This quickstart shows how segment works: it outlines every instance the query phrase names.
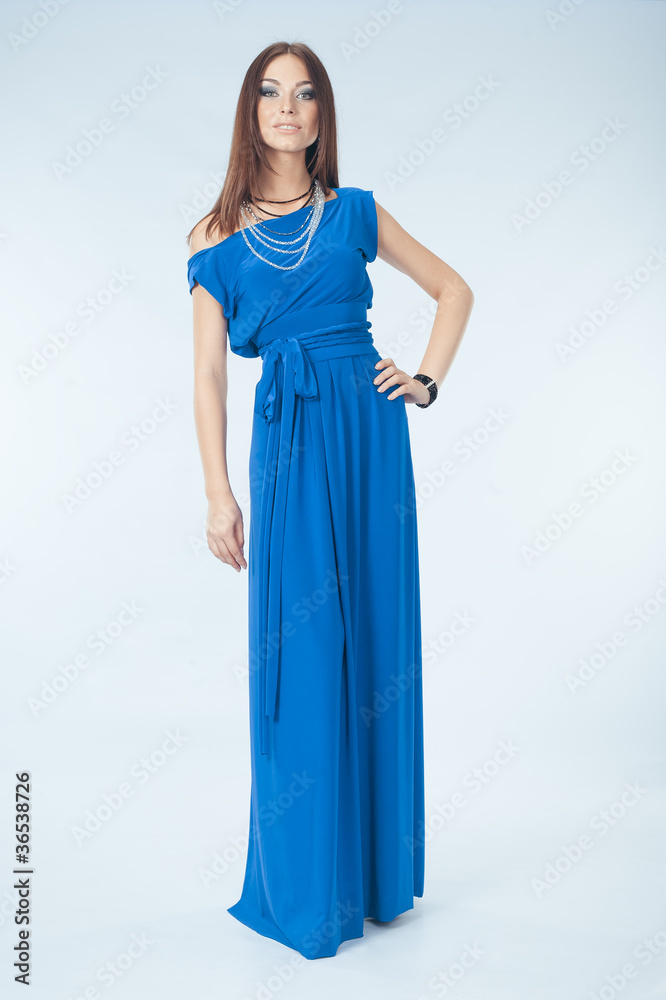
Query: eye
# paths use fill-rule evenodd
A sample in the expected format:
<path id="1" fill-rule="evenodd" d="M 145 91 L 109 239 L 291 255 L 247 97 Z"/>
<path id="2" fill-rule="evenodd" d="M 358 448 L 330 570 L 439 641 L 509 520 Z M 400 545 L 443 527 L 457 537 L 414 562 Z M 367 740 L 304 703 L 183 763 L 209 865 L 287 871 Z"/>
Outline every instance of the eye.
<path id="1" fill-rule="evenodd" d="M 277 94 L 277 90 L 265 86 L 260 88 L 259 92 L 260 96 L 268 97 Z M 315 94 L 313 90 L 309 89 L 298 93 L 297 96 L 309 100 L 315 99 Z"/>

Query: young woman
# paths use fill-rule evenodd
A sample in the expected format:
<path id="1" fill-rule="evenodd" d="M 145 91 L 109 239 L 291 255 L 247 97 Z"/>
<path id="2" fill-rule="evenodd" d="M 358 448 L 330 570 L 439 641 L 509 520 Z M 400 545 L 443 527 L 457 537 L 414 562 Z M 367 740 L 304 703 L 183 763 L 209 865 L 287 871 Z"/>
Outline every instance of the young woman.
<path id="1" fill-rule="evenodd" d="M 320 60 L 305 44 L 272 43 L 249 66 L 240 94 L 226 179 L 213 211 L 191 230 L 188 274 L 194 314 L 195 418 L 208 502 L 207 535 L 211 552 L 234 570 L 249 569 L 249 693 L 252 785 L 247 862 L 241 898 L 228 911 L 242 923 L 312 959 L 334 955 L 343 941 L 363 935 L 364 918 L 389 921 L 412 906 L 424 883 L 424 781 L 419 570 L 415 493 L 406 404 L 429 408 L 453 360 L 473 304 L 472 292 L 456 272 L 405 232 L 365 189 L 338 186 L 335 110 L 330 81 Z M 439 303 L 420 371 L 412 377 L 376 350 L 366 315 L 374 294 L 365 266 L 377 256 L 410 277 Z M 264 359 L 256 388 L 249 462 L 250 496 L 249 564 L 245 559 L 243 518 L 229 483 L 226 461 L 227 338 L 234 354 Z"/>

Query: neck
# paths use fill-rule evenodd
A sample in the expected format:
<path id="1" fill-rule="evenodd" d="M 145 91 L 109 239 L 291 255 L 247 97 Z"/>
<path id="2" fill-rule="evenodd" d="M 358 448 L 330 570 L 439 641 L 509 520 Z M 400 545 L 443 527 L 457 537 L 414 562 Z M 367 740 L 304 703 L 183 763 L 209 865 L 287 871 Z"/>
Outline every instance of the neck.
<path id="1" fill-rule="evenodd" d="M 262 164 L 258 177 L 258 189 L 251 194 L 256 198 L 286 201 L 308 193 L 312 180 L 305 166 L 305 159 L 303 150 L 299 155 L 290 155 L 267 148 L 265 152 L 269 163 L 275 172 L 268 171 Z"/>

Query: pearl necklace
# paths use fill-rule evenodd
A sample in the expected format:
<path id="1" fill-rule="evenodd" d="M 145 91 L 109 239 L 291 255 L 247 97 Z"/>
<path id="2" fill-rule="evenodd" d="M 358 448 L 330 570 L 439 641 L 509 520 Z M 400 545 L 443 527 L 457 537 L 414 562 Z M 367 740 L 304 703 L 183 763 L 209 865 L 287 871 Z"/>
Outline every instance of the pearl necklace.
<path id="1" fill-rule="evenodd" d="M 301 263 L 305 256 L 322 217 L 325 198 L 320 183 L 315 179 L 314 190 L 314 202 L 303 225 L 299 228 L 305 230 L 301 235 L 292 240 L 279 240 L 267 234 L 276 231 L 265 228 L 265 220 L 259 220 L 246 200 L 242 202 L 240 212 L 242 218 L 247 224 L 241 228 L 241 232 L 248 248 L 261 260 L 273 267 L 283 270 L 290 270 L 296 268 Z M 294 265 L 281 265 L 262 256 L 251 244 L 247 235 L 247 231 L 251 232 L 261 244 L 277 253 L 288 254 L 302 253 Z M 301 253 L 301 248 L 290 250 L 281 247 L 287 247 L 299 242 L 304 236 L 308 236 Z M 253 223 L 249 219 L 248 211 L 257 221 Z M 298 230 L 282 235 L 293 235 Z M 270 242 L 263 239 L 261 233 L 266 236 Z"/>

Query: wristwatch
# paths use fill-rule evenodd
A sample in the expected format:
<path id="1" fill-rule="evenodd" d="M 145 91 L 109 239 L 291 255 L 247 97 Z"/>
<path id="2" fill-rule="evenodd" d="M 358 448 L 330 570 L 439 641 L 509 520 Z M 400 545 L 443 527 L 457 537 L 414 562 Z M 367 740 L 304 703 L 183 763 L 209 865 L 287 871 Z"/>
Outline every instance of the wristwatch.
<path id="1" fill-rule="evenodd" d="M 428 388 L 430 395 L 429 402 L 422 404 L 417 403 L 416 405 L 421 408 L 426 408 L 434 402 L 438 394 L 438 389 L 435 380 L 424 374 L 420 373 L 413 376 L 415 379 L 423 383 Z"/>

